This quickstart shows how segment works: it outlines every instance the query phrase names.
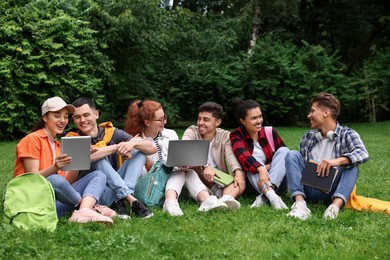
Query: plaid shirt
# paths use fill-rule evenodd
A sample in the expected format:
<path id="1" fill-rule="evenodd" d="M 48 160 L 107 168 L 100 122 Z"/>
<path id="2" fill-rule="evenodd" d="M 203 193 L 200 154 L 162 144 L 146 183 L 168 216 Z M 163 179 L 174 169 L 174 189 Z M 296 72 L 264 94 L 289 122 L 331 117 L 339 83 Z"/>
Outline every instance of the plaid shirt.
<path id="1" fill-rule="evenodd" d="M 254 148 L 254 142 L 253 140 L 243 126 L 240 126 L 230 133 L 230 138 L 234 153 L 240 164 L 245 172 L 249 172 L 253 174 L 257 174 L 257 168 L 263 165 L 255 159 L 252 155 Z M 265 164 L 272 163 L 272 158 L 274 154 L 271 147 L 268 142 L 265 133 L 264 126 L 259 133 L 258 143 L 262 148 L 266 156 L 266 160 Z M 275 152 L 278 148 L 286 146 L 276 131 L 272 128 L 272 132 L 275 148 Z"/>
<path id="2" fill-rule="evenodd" d="M 342 126 L 337 122 L 335 133 L 335 157 L 338 158 L 343 156 L 349 158 L 352 164 L 345 168 L 349 168 L 368 161 L 369 156 L 367 151 L 358 133 L 355 131 L 345 126 Z M 312 154 L 311 152 L 313 148 L 319 141 L 314 135 L 320 131 L 317 128 L 306 133 L 303 137 L 300 143 L 300 152 L 305 162 L 313 158 Z"/>

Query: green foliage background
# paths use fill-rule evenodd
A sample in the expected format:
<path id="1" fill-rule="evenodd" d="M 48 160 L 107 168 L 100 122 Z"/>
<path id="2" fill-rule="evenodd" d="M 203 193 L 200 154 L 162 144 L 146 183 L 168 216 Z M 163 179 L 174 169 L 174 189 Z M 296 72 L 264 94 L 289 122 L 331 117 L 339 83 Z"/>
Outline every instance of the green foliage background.
<path id="1" fill-rule="evenodd" d="M 4 0 L 0 4 L 0 139 L 17 139 L 29 132 L 40 115 L 40 106 L 46 98 L 57 95 L 70 102 L 83 95 L 94 98 L 102 113 L 102 120 L 109 120 L 118 125 L 122 124 L 129 104 L 136 98 L 159 100 L 170 115 L 169 124 L 177 125 L 181 121 L 195 121 L 197 107 L 203 102 L 213 100 L 225 106 L 225 127 L 235 127 L 231 101 L 236 97 L 255 99 L 261 103 L 267 124 L 280 125 L 292 125 L 305 121 L 308 101 L 316 92 L 325 91 L 335 94 L 343 103 L 340 121 L 380 121 L 389 119 L 390 72 L 389 63 L 390 50 L 388 46 L 390 4 L 384 0 L 330 1 L 292 0 L 260 1 L 256 0 L 246 1 L 200 1 L 178 0 L 171 6 L 164 1 L 150 0 Z M 249 40 L 254 28 L 255 6 L 260 7 L 259 27 L 256 31 L 257 41 L 252 50 L 249 46 Z"/>

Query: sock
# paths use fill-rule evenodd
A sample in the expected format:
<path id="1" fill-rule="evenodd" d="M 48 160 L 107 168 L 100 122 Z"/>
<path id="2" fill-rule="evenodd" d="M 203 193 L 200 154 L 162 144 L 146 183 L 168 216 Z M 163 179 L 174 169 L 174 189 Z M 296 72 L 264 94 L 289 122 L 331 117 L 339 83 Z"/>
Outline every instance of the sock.
<path id="1" fill-rule="evenodd" d="M 265 196 L 271 201 L 279 198 L 279 197 L 275 192 L 273 189 L 270 189 L 266 194 L 265 192 Z"/>

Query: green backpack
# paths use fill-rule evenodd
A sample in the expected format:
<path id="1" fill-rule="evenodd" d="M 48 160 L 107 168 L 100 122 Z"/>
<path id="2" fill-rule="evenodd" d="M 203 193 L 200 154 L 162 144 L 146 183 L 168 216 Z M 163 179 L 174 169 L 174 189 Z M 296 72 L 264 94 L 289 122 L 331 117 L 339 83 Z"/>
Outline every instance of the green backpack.
<path id="1" fill-rule="evenodd" d="M 56 202 L 53 188 L 49 181 L 44 177 L 38 174 L 32 173 L 25 173 L 14 178 L 8 183 L 4 194 L 2 207 L 3 215 L 5 222 L 27 230 L 30 229 L 46 229 L 53 232 L 56 228 L 58 220 L 56 210 Z"/>
<path id="2" fill-rule="evenodd" d="M 135 187 L 134 194 L 135 197 L 143 202 L 146 206 L 151 207 L 158 206 L 162 207 L 164 202 L 165 194 L 165 187 L 168 180 L 172 172 L 173 167 L 168 167 L 164 165 L 163 161 L 159 160 L 154 163 L 152 167 L 146 175 L 141 177 L 138 181 Z"/>

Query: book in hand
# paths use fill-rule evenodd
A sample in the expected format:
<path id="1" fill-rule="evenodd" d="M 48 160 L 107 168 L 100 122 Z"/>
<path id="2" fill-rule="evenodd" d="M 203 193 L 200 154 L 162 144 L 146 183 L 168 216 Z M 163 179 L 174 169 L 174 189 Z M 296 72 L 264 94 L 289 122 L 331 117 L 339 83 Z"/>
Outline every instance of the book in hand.
<path id="1" fill-rule="evenodd" d="M 215 168 L 212 169 L 216 172 L 214 173 L 218 174 L 220 177 L 219 179 L 215 174 L 214 177 L 214 182 L 223 188 L 229 185 L 234 182 L 234 177 Z"/>
<path id="2" fill-rule="evenodd" d="M 317 175 L 316 169 L 318 165 L 318 163 L 312 160 L 309 160 L 306 164 L 302 174 L 301 182 L 303 185 L 310 186 L 328 193 L 331 191 L 333 184 L 338 172 L 338 169 L 334 167 L 331 167 L 328 176 L 324 175 L 323 177 Z"/>

